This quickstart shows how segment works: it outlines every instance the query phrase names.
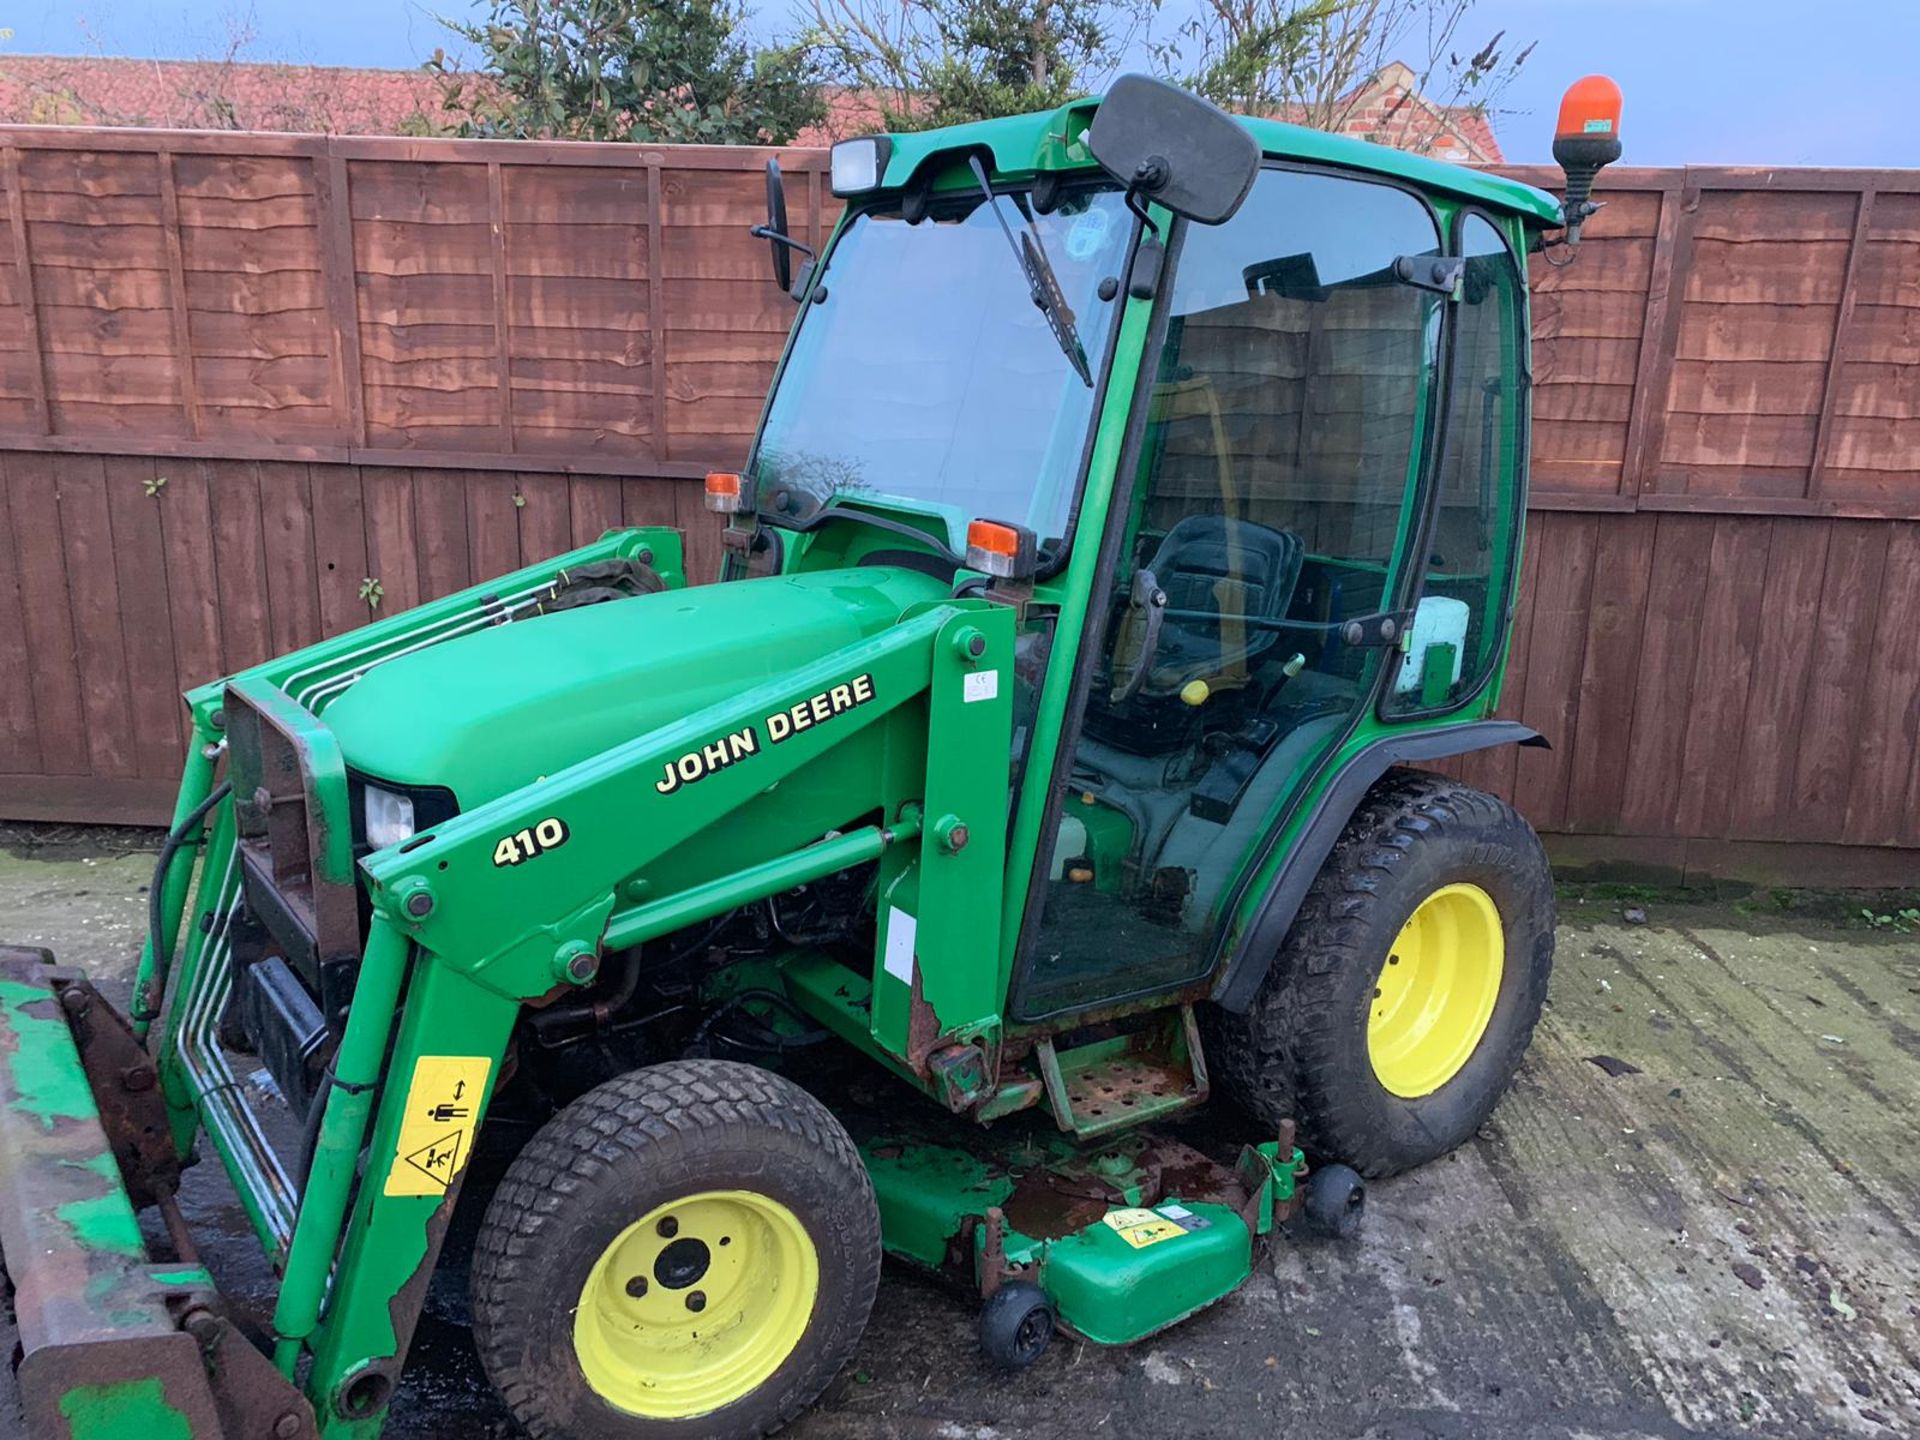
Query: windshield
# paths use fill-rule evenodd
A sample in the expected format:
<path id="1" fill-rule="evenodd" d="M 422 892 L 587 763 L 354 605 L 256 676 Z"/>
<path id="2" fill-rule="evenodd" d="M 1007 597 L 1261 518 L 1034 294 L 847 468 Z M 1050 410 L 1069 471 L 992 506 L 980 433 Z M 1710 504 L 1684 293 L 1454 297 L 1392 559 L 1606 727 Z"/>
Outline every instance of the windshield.
<path id="1" fill-rule="evenodd" d="M 1044 543 L 1064 536 L 1095 392 L 1063 351 L 999 222 L 980 193 L 937 198 L 927 219 L 910 225 L 896 208 L 864 211 L 850 219 L 816 281 L 826 294 L 810 303 L 768 411 L 753 467 L 760 505 L 770 513 L 806 511 L 829 498 L 866 492 L 919 503 L 945 518 L 953 548 L 961 549 L 968 520 L 989 518 L 1025 525 Z M 1035 216 L 1026 191 L 1001 196 L 1000 210 L 1017 234 L 1025 231 L 1050 263 L 1086 354 L 1097 368 L 1118 303 L 1097 298 L 1101 279 L 1118 275 L 1131 223 L 1120 191 L 1091 188 L 1065 193 L 1051 213 Z M 783 508 L 773 499 L 781 489 L 797 492 Z"/>

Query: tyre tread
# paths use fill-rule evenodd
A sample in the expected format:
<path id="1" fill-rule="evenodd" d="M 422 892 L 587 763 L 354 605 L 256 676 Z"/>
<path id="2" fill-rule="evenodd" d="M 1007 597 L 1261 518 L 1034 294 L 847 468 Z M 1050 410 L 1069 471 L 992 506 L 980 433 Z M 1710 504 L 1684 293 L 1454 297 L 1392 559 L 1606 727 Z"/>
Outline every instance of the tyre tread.
<path id="1" fill-rule="evenodd" d="M 1527 863 L 1541 875 L 1549 874 L 1543 847 L 1525 819 L 1498 797 L 1432 772 L 1392 769 L 1363 797 L 1312 883 L 1252 1004 L 1240 1015 L 1214 1009 L 1209 1017 L 1210 1063 L 1232 1097 L 1269 1125 L 1292 1117 L 1306 1149 L 1350 1164 L 1363 1175 L 1375 1179 L 1405 1167 L 1364 1115 L 1359 1095 L 1336 1078 L 1353 1042 L 1339 1009 L 1335 978 L 1348 967 L 1372 965 L 1385 897 L 1417 847 L 1463 836 L 1501 834 L 1512 846 L 1528 849 Z M 1510 1076 L 1529 1044 L 1538 1015 L 1537 1003 L 1504 1038 L 1498 1073 Z M 1538 968 L 1550 966 L 1553 905 L 1550 883 L 1544 896 L 1547 947 L 1523 961 Z"/>
<path id="2" fill-rule="evenodd" d="M 501 1181 L 476 1240 L 472 1285 L 475 1342 L 483 1367 L 521 1428 L 535 1440 L 561 1440 L 565 1433 L 554 1425 L 543 1402 L 541 1379 L 524 1365 L 518 1338 L 517 1296 L 550 1280 L 539 1239 L 554 1226 L 564 1224 L 575 1199 L 621 1164 L 706 1133 L 758 1126 L 788 1133 L 860 1184 L 865 1199 L 864 1214 L 874 1211 L 871 1184 L 852 1138 L 824 1105 L 791 1082 L 753 1065 L 714 1060 L 681 1060 L 650 1066 L 604 1082 L 569 1104 L 526 1144 Z M 818 1366 L 804 1367 L 789 1380 L 782 1394 L 764 1401 L 764 1417 L 743 1434 L 766 1436 L 787 1423 L 816 1396 L 809 1376 L 838 1374 L 856 1347 L 863 1325 L 851 1325 Z M 878 1288 L 878 1263 L 866 1268 L 849 1306 L 864 1321 Z"/>

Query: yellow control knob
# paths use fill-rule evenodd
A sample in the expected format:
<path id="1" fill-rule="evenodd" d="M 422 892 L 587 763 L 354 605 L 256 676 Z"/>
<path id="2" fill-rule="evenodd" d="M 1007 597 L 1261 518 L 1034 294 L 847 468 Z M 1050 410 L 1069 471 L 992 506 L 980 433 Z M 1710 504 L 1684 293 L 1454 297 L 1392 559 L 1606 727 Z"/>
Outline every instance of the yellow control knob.
<path id="1" fill-rule="evenodd" d="M 1181 700 L 1189 706 L 1198 707 L 1207 701 L 1211 693 L 1210 687 L 1204 679 L 1195 679 L 1184 685 L 1179 692 Z"/>

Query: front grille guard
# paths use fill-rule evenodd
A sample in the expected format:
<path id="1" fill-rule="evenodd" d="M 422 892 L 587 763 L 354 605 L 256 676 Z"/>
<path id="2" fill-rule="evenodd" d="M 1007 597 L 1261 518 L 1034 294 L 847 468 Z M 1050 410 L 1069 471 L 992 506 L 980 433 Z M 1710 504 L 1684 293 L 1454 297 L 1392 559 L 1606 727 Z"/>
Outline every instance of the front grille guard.
<path id="1" fill-rule="evenodd" d="M 162 1057 L 162 1073 L 177 1115 L 188 1115 L 206 1132 L 227 1171 L 243 1208 L 276 1269 L 284 1271 L 300 1210 L 301 1192 L 256 1112 L 217 1035 L 233 987 L 232 926 L 243 902 L 242 865 L 236 809 L 251 797 L 236 797 L 217 806 L 189 907 L 186 880 L 167 886 L 168 924 L 158 956 L 149 942 L 136 977 L 135 997 L 167 994 L 159 1043 L 148 1047 Z M 612 531 L 596 544 L 363 628 L 188 694 L 196 731 L 175 812 L 177 824 L 210 794 L 219 755 L 226 747 L 224 708 L 231 692 L 265 698 L 285 717 L 303 715 L 316 731 L 323 711 L 375 667 L 439 643 L 534 614 L 571 567 L 608 559 L 636 559 L 653 566 L 670 587 L 685 583 L 676 531 Z M 194 917 L 177 967 L 172 962 L 181 913 Z M 182 1120 L 181 1145 L 191 1141 L 194 1124 Z"/>

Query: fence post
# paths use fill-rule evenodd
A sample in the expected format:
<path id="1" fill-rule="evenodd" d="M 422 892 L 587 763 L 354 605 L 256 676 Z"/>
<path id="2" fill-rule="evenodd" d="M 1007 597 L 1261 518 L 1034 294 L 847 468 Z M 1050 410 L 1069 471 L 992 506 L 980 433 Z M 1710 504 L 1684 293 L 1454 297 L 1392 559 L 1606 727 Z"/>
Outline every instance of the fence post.
<path id="1" fill-rule="evenodd" d="M 1658 474 L 1687 277 L 1693 248 L 1693 229 L 1700 201 L 1700 187 L 1690 167 L 1671 179 L 1661 192 L 1661 204 L 1624 453 L 1620 493 L 1635 499 L 1660 487 Z"/>
<path id="2" fill-rule="evenodd" d="M 662 163 L 657 156 L 650 156 L 647 164 L 648 182 L 648 274 L 647 297 L 650 337 L 649 374 L 652 406 L 653 456 L 656 461 L 668 460 L 670 452 L 667 430 L 665 292 L 662 255 L 663 246 L 662 229 L 664 208 Z"/>
<path id="3" fill-rule="evenodd" d="M 50 435 L 53 430 L 46 372 L 46 358 L 35 293 L 35 283 L 24 203 L 18 146 L 6 145 L 0 152 L 0 178 L 6 186 L 16 276 L 27 344 L 31 352 L 31 363 L 28 368 L 33 405 L 41 433 Z"/>
<path id="4" fill-rule="evenodd" d="M 163 148 L 155 152 L 160 192 L 162 223 L 166 243 L 172 322 L 172 336 L 176 355 L 178 384 L 189 436 L 197 441 L 202 434 L 196 367 L 192 348 L 185 282 L 182 235 L 173 151 Z"/>
<path id="5" fill-rule="evenodd" d="M 1809 500 L 1819 500 L 1822 495 L 1839 392 L 1839 381 L 1848 343 L 1855 306 L 1861 262 L 1871 224 L 1876 195 L 1876 184 L 1869 179 L 1863 185 L 1858 197 L 1854 224 L 1836 316 L 1809 471 L 1806 495 Z"/>
<path id="6" fill-rule="evenodd" d="M 330 138 L 312 157 L 318 227 L 333 350 L 334 413 L 350 447 L 366 446 L 365 398 L 362 384 L 358 313 L 348 168 L 345 158 L 335 152 Z"/>

